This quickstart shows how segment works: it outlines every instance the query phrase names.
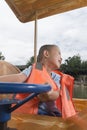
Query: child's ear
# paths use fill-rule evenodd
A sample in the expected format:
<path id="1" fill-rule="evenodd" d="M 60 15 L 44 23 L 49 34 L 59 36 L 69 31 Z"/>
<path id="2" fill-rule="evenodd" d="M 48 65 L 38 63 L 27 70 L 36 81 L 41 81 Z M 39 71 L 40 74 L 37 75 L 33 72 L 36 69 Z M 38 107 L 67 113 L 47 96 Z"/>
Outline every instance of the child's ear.
<path id="1" fill-rule="evenodd" d="M 46 50 L 44 50 L 44 57 L 47 58 L 49 57 L 49 52 Z"/>

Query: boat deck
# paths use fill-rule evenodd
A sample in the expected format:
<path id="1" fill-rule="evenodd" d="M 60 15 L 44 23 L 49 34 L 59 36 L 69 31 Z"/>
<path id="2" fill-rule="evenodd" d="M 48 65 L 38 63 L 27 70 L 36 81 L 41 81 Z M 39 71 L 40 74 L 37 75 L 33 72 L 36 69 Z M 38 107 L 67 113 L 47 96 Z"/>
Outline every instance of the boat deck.
<path id="1" fill-rule="evenodd" d="M 77 117 L 70 118 L 66 120 L 61 119 L 63 118 L 57 117 L 36 115 L 21 114 L 17 114 L 13 113 L 12 115 L 12 119 L 8 122 L 8 126 L 11 128 L 16 128 L 18 130 L 45 130 L 43 129 L 47 130 L 51 130 L 49 129 L 54 130 L 87 130 L 87 99 L 73 99 L 76 109 L 76 110 L 80 112 L 77 112 L 77 113 Z"/>
<path id="2" fill-rule="evenodd" d="M 79 114 L 78 115 L 79 119 L 78 117 L 78 122 L 77 120 L 69 119 L 65 121 L 61 118 L 57 117 L 44 116 L 36 115 L 18 114 L 14 114 L 12 115 L 12 119 L 8 122 L 8 126 L 11 128 L 17 128 L 17 130 L 45 130 L 43 129 L 47 130 L 51 130 L 49 129 L 54 130 L 87 130 L 86 121 L 87 123 L 87 110 L 84 111 Z"/>

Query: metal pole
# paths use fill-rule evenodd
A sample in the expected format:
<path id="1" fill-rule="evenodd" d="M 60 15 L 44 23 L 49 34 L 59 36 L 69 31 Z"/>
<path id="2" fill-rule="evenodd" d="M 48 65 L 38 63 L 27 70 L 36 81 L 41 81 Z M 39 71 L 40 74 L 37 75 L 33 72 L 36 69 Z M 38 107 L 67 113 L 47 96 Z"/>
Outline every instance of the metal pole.
<path id="1" fill-rule="evenodd" d="M 37 60 L 37 12 L 35 12 L 35 23 L 34 36 L 34 62 L 38 61 Z"/>

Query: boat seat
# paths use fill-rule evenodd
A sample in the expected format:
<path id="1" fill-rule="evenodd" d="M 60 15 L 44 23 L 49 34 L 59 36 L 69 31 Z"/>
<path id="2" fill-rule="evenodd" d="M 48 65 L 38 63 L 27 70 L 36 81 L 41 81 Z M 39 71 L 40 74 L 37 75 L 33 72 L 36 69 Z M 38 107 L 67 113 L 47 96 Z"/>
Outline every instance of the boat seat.
<path id="1" fill-rule="evenodd" d="M 16 74 L 22 72 L 18 69 L 20 68 L 18 68 L 14 65 L 11 64 L 11 63 L 1 60 L 0 61 L 0 76 L 12 74 Z M 15 94 L 14 93 L 11 97 L 11 93 L 10 95 L 8 94 L 0 94 L 0 99 L 7 98 L 11 98 L 9 97 L 15 98 Z"/>
<path id="2" fill-rule="evenodd" d="M 15 74 L 19 73 L 20 71 L 16 66 L 9 63 L 5 61 L 1 60 L 0 61 L 0 76 L 4 75 Z"/>

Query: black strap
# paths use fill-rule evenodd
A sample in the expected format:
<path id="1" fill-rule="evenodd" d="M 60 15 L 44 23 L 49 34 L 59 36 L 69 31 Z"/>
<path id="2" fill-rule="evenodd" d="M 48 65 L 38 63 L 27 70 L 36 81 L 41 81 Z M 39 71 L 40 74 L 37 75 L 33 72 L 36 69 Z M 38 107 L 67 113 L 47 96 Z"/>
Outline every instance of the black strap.
<path id="1" fill-rule="evenodd" d="M 39 70 L 43 70 L 42 64 L 38 62 L 37 61 L 35 68 Z"/>

